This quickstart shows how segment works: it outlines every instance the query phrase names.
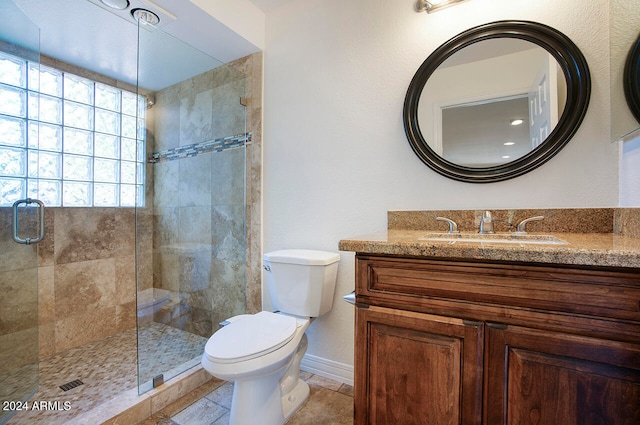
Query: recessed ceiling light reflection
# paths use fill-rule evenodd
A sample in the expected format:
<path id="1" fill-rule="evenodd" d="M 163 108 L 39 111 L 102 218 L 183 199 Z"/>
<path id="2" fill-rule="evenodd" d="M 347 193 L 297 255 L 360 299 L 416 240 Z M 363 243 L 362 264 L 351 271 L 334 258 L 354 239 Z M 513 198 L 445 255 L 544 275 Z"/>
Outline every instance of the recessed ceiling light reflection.
<path id="1" fill-rule="evenodd" d="M 521 125 L 524 121 L 521 119 L 514 119 L 510 121 L 510 125 L 514 126 Z"/>
<path id="2" fill-rule="evenodd" d="M 502 145 L 507 146 L 511 146 L 515 144 L 515 142 L 506 142 Z"/>
<path id="3" fill-rule="evenodd" d="M 123 10 L 129 7 L 130 4 L 128 0 L 101 0 L 102 3 L 109 7 L 110 7 L 114 9 Z"/>

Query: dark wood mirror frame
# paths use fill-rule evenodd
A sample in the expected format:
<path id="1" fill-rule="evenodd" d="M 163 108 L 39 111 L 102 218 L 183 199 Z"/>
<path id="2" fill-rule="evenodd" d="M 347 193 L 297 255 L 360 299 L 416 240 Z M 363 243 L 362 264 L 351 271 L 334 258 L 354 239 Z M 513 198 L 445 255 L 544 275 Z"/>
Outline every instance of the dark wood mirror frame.
<path id="1" fill-rule="evenodd" d="M 630 50 L 625 64 L 623 81 L 625 97 L 628 105 L 633 115 L 640 124 L 640 35 Z"/>
<path id="2" fill-rule="evenodd" d="M 586 60 L 576 45 L 566 36 L 553 28 L 539 23 L 527 21 L 497 21 L 472 28 L 461 33 L 438 47 L 419 67 L 410 84 L 404 101 L 403 118 L 405 131 L 409 142 L 416 155 L 428 166 L 442 175 L 460 181 L 474 183 L 484 183 L 501 181 L 516 177 L 535 169 L 550 159 L 566 145 L 578 129 L 587 111 L 591 92 L 591 82 L 589 69 Z M 513 161 L 496 166 L 477 168 L 459 165 L 446 160 L 437 154 L 425 140 L 418 123 L 418 104 L 423 90 L 430 76 L 445 60 L 463 48 L 478 42 L 496 38 L 517 38 L 537 44 L 549 52 L 556 60 L 564 75 L 567 87 L 566 104 L 557 125 L 544 142 L 527 154 Z"/>

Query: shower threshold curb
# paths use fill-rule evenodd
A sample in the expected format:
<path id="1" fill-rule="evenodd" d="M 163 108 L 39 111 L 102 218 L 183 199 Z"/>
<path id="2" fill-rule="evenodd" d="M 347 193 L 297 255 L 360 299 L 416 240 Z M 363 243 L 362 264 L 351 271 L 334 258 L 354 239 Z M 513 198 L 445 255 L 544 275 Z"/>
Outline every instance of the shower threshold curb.
<path id="1" fill-rule="evenodd" d="M 162 385 L 139 396 L 137 388 L 131 389 L 85 413 L 72 419 L 66 425 L 84 425 L 88 424 L 105 425 L 134 424 L 144 420 L 185 395 L 205 384 L 213 378 L 198 364 L 174 378 L 169 380 Z"/>

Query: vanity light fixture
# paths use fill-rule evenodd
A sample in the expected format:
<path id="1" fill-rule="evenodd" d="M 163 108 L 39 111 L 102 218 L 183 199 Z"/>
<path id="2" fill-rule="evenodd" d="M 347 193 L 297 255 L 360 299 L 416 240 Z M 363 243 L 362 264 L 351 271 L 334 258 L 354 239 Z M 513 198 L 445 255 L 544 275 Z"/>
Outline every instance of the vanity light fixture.
<path id="1" fill-rule="evenodd" d="M 454 4 L 459 3 L 466 0 L 418 0 L 416 6 L 417 12 L 422 12 L 426 11 L 427 13 L 431 13 Z"/>
<path id="2" fill-rule="evenodd" d="M 524 121 L 521 119 L 514 119 L 510 121 L 510 125 L 514 126 L 521 125 Z"/>
<path id="3" fill-rule="evenodd" d="M 102 3 L 107 6 L 111 8 L 119 10 L 123 10 L 128 8 L 130 4 L 128 0 L 101 0 Z"/>

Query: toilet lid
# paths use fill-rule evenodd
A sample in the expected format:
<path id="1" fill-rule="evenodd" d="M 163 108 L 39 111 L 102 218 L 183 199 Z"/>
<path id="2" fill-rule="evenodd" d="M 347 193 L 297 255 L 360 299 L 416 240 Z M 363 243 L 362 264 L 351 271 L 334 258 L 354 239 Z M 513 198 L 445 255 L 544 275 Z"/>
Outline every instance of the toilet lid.
<path id="1" fill-rule="evenodd" d="M 210 360 L 220 363 L 232 363 L 252 359 L 268 353 L 277 349 L 289 342 L 294 337 L 298 323 L 295 318 L 265 311 L 253 315 L 249 315 L 233 322 L 214 333 L 205 346 L 205 353 Z"/>

